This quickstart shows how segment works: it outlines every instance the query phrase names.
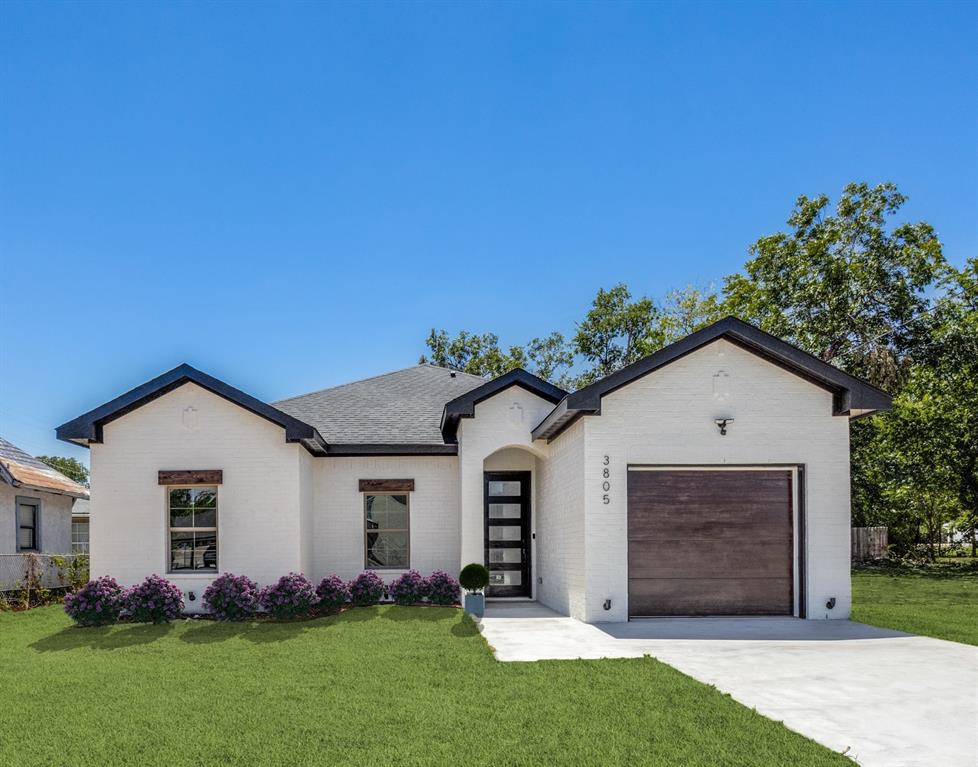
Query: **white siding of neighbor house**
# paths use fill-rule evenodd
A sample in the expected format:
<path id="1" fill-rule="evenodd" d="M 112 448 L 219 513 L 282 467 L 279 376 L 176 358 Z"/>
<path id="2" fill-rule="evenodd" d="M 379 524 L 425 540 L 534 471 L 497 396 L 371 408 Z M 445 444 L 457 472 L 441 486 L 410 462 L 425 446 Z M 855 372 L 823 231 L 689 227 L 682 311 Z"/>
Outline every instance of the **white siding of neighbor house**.
<path id="1" fill-rule="evenodd" d="M 850 609 L 850 568 L 849 427 L 847 418 L 832 416 L 832 394 L 722 338 L 602 398 L 601 416 L 583 418 L 585 451 L 584 483 L 587 597 L 583 618 L 590 622 L 627 620 L 627 470 L 629 465 L 726 465 L 805 464 L 807 530 L 808 618 L 848 618 Z M 610 504 L 602 503 L 603 458 L 609 456 Z M 714 418 L 735 417 L 726 436 L 720 436 Z M 833 596 L 838 601 L 832 611 L 827 610 L 824 603 Z M 612 599 L 611 611 L 601 609 L 604 599 Z M 727 376 L 717 385 L 714 378 L 721 370 Z"/>
<path id="2" fill-rule="evenodd" d="M 536 517 L 536 557 L 535 576 L 542 580 L 537 587 L 537 600 L 562 613 L 581 619 L 585 618 L 584 465 L 584 422 L 579 420 L 551 442 L 549 459 L 540 461 L 540 504 Z"/>
<path id="3" fill-rule="evenodd" d="M 484 493 L 483 476 L 488 464 L 491 470 L 522 470 L 522 464 L 508 468 L 504 461 L 493 457 L 487 465 L 486 459 L 499 451 L 510 448 L 542 458 L 546 455 L 546 446 L 532 443 L 530 432 L 553 408 L 553 404 L 518 386 L 512 386 L 475 405 L 475 417 L 461 419 L 458 431 L 461 522 L 461 563 L 484 562 Z"/>
<path id="4" fill-rule="evenodd" d="M 105 425 L 102 444 L 91 445 L 92 495 L 99 499 L 98 513 L 91 518 L 91 565 L 93 577 L 112 575 L 124 585 L 135 584 L 151 573 L 163 574 L 185 591 L 196 591 L 197 601 L 186 606 L 199 610 L 201 594 L 215 574 L 168 574 L 167 488 L 158 484 L 158 470 L 223 469 L 223 482 L 218 491 L 218 571 L 244 574 L 265 585 L 287 572 L 301 570 L 302 483 L 299 476 L 305 450 L 299 444 L 286 442 L 284 429 L 190 382 Z"/>
<path id="5" fill-rule="evenodd" d="M 456 457 L 395 456 L 391 457 L 335 457 L 314 460 L 314 494 L 312 550 L 312 571 L 308 574 L 317 581 L 331 573 L 348 580 L 365 570 L 364 494 L 359 491 L 360 479 L 414 479 L 415 489 L 409 495 L 410 567 L 425 576 L 440 568 L 456 578 L 459 570 L 459 520 L 458 461 Z M 388 583 L 406 570 L 378 570 Z"/>
<path id="6" fill-rule="evenodd" d="M 71 512 L 73 497 L 21 487 L 17 488 L 0 481 L 0 554 L 16 554 L 16 527 L 16 497 L 25 497 L 41 500 L 39 539 L 42 553 L 55 554 L 71 553 Z"/>

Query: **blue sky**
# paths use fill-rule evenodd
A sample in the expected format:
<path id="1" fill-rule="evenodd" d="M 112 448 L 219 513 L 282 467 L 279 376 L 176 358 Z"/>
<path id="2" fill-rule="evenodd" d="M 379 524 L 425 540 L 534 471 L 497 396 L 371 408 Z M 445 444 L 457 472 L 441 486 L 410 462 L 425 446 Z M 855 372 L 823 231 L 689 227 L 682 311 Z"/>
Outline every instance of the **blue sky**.
<path id="1" fill-rule="evenodd" d="M 414 364 L 432 326 L 497 332 L 504 343 L 521 343 L 555 329 L 571 332 L 598 288 L 624 281 L 637 293 L 661 297 L 669 288 L 718 280 L 742 266 L 750 242 L 781 227 L 797 194 L 837 193 L 848 180 L 895 181 L 910 198 L 905 217 L 931 221 L 956 265 L 978 252 L 978 11 L 976 3 L 532 4 L 21 4 L 5 2 L 0 14 L 0 432 L 29 451 L 88 456 L 53 439 L 54 426 L 185 360 L 267 401 Z"/>

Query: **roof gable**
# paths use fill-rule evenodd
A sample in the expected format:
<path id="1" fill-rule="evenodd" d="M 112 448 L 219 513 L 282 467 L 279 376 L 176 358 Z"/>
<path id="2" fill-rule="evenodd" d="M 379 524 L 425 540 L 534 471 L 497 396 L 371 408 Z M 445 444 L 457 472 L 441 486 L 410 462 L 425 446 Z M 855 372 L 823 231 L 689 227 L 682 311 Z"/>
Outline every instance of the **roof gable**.
<path id="1" fill-rule="evenodd" d="M 183 364 L 58 427 L 55 433 L 59 439 L 83 445 L 102 442 L 102 430 L 104 425 L 185 384 L 191 382 L 285 429 L 287 442 L 302 442 L 309 451 L 315 453 L 323 448 L 323 440 L 314 427 L 186 364 Z"/>
<path id="2" fill-rule="evenodd" d="M 456 442 L 459 419 L 475 417 L 475 405 L 513 386 L 518 386 L 552 403 L 557 403 L 567 395 L 566 391 L 520 368 L 517 368 L 482 385 L 447 403 L 444 407 L 441 422 L 441 431 L 445 442 Z"/>
<path id="3" fill-rule="evenodd" d="M 602 397 L 683 357 L 718 339 L 723 338 L 833 393 L 833 415 L 855 417 L 890 408 L 892 399 L 889 394 L 778 338 L 734 317 L 730 316 L 696 332 L 592 384 L 564 397 L 557 406 L 533 431 L 532 438 L 551 440 L 581 415 L 600 415 Z"/>

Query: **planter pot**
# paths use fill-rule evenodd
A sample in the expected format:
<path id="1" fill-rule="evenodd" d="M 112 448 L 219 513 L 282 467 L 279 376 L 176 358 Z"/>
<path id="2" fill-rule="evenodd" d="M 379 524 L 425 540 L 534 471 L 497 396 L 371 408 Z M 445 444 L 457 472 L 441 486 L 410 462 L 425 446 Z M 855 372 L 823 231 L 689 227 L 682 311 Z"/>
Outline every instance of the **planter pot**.
<path id="1" fill-rule="evenodd" d="M 472 616 L 479 618 L 483 617 L 485 606 L 485 595 L 481 593 L 466 593 L 464 599 L 464 612 Z"/>

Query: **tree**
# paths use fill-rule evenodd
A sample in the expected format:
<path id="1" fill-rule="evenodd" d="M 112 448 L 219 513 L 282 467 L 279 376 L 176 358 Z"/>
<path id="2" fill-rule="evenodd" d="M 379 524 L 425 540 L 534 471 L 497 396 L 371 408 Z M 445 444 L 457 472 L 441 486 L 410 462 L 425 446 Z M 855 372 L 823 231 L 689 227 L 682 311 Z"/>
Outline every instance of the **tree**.
<path id="1" fill-rule="evenodd" d="M 494 333 L 474 334 L 464 330 L 460 331 L 454 338 L 450 338 L 445 330 L 432 329 L 426 342 L 430 352 L 430 356 L 421 355 L 419 364 L 432 364 L 484 377 L 497 377 L 517 367 L 526 367 L 526 353 L 521 347 L 512 346 L 507 353 L 500 349 L 498 336 Z"/>
<path id="2" fill-rule="evenodd" d="M 58 456 L 37 456 L 38 460 L 46 464 L 52 468 L 78 483 L 88 486 L 89 482 L 89 471 L 81 462 L 74 458 Z"/>
<path id="3" fill-rule="evenodd" d="M 848 184 L 832 213 L 827 196 L 799 197 L 787 222 L 792 230 L 759 238 L 750 249 L 751 257 L 742 273 L 729 276 L 725 282 L 725 307 L 729 311 L 882 388 L 895 389 L 903 378 L 904 363 L 920 331 L 920 321 L 931 307 L 927 293 L 948 271 L 941 244 L 931 226 L 925 222 L 905 223 L 888 230 L 886 221 L 897 213 L 907 199 L 889 182 L 870 188 L 869 184 Z"/>
<path id="4" fill-rule="evenodd" d="M 577 386 L 583 386 L 612 373 L 662 347 L 663 343 L 662 330 L 656 325 L 660 314 L 650 298 L 643 297 L 633 301 L 629 289 L 621 282 L 608 290 L 600 289 L 583 321 L 577 325 L 577 331 L 573 339 L 574 351 L 591 364 L 576 380 Z"/>
<path id="5" fill-rule="evenodd" d="M 694 332 L 715 322 L 723 317 L 725 313 L 721 300 L 712 286 L 705 289 L 690 285 L 685 288 L 668 291 L 658 317 L 658 333 L 653 335 L 661 337 L 664 344 L 673 343 Z"/>
<path id="6" fill-rule="evenodd" d="M 573 354 L 562 334 L 555 332 L 544 338 L 534 338 L 525 347 L 511 346 L 507 352 L 499 348 L 498 336 L 492 333 L 474 334 L 462 330 L 453 338 L 449 337 L 447 331 L 432 329 L 426 342 L 431 356 L 421 355 L 420 364 L 428 363 L 486 377 L 493 378 L 519 367 L 549 381 L 566 383 L 567 372 L 573 363 Z"/>

